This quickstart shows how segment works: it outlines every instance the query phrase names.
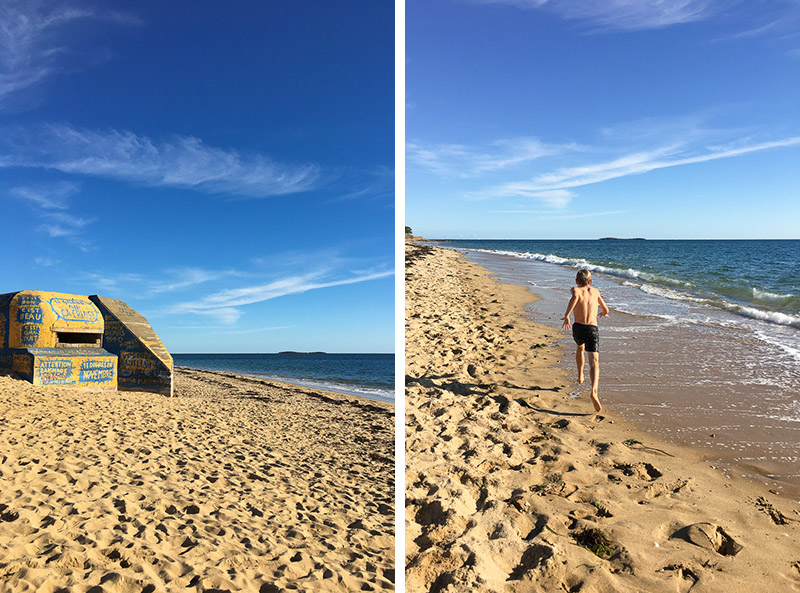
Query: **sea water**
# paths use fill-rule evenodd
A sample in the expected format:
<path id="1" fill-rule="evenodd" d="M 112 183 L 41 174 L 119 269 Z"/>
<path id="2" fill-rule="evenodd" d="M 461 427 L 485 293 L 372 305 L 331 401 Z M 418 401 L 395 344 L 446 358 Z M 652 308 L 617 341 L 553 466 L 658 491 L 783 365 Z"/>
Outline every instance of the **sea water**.
<path id="1" fill-rule="evenodd" d="M 394 354 L 291 353 L 264 354 L 173 354 L 175 365 L 197 369 L 219 371 L 270 379 L 385 401 L 394 402 Z"/>
<path id="2" fill-rule="evenodd" d="M 495 273 L 503 281 L 528 285 L 541 299 L 530 306 L 536 320 L 559 327 L 578 268 L 588 268 L 613 314 L 599 321 L 601 337 L 601 399 L 627 418 L 668 440 L 708 450 L 709 459 L 732 471 L 763 478 L 800 495 L 800 259 L 800 240 L 719 240 L 697 241 L 614 240 L 574 241 L 444 241 L 442 245 L 460 250 Z M 573 396 L 586 397 L 587 387 L 574 387 Z M 560 342 L 572 349 L 572 339 L 565 331 Z M 571 355 L 562 364 L 574 373 Z"/>

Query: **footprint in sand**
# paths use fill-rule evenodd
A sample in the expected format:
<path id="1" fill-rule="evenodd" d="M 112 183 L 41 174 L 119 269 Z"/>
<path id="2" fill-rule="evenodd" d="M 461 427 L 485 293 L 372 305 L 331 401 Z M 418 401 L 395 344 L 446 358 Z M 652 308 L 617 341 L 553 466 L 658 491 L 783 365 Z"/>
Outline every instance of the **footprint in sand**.
<path id="1" fill-rule="evenodd" d="M 635 464 L 618 463 L 614 464 L 614 468 L 622 471 L 627 476 L 633 476 L 642 480 L 649 481 L 655 480 L 663 475 L 660 471 L 650 464 L 645 462 L 633 463 Z"/>
<path id="2" fill-rule="evenodd" d="M 699 570 L 688 567 L 681 564 L 673 564 L 664 567 L 656 572 L 670 572 L 675 571 L 677 575 L 680 579 L 690 581 L 690 583 L 685 591 L 690 591 L 699 580 Z"/>
<path id="3" fill-rule="evenodd" d="M 697 523 L 685 527 L 675 532 L 672 536 L 673 539 L 682 539 L 700 547 L 714 551 L 723 556 L 735 556 L 743 549 L 742 545 L 738 543 L 719 526 L 711 523 Z"/>

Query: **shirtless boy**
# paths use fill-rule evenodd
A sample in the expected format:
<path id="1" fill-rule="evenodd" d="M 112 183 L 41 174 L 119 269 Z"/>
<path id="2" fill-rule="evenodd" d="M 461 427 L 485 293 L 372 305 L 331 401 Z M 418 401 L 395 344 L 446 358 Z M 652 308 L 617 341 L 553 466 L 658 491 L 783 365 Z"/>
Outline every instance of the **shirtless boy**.
<path id="1" fill-rule="evenodd" d="M 574 312 L 574 322 L 572 326 L 573 337 L 577 345 L 576 358 L 578 373 L 578 383 L 582 384 L 584 380 L 584 351 L 588 353 L 591 383 L 591 399 L 596 412 L 600 412 L 602 408 L 598 396 L 599 370 L 599 357 L 598 353 L 599 339 L 597 323 L 598 317 L 609 316 L 609 310 L 597 289 L 592 286 L 591 273 L 587 270 L 580 270 L 576 277 L 576 287 L 571 288 L 571 298 L 568 304 L 566 312 L 563 318 L 563 328 L 569 330 L 570 326 L 569 315 Z"/>

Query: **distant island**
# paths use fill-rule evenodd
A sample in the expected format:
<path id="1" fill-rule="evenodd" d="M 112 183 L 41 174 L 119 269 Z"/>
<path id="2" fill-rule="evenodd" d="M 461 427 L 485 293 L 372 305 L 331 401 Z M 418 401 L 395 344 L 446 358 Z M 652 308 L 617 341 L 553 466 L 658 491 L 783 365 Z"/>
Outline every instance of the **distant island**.
<path id="1" fill-rule="evenodd" d="M 621 240 L 630 241 L 643 241 L 647 239 L 643 238 L 627 238 L 607 237 L 603 237 L 598 240 L 612 240 L 623 241 Z"/>
<path id="2" fill-rule="evenodd" d="M 309 352 L 287 351 L 280 351 L 282 352 L 278 352 L 278 354 L 301 354 L 305 355 L 310 354 L 328 354 L 325 352 L 321 351 Z"/>

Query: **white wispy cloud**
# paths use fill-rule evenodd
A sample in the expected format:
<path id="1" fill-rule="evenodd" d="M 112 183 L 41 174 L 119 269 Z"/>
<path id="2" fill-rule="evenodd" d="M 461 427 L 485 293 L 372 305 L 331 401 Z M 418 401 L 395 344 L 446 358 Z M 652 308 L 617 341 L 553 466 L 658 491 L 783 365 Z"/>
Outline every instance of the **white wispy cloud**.
<path id="1" fill-rule="evenodd" d="M 46 221 L 37 228 L 48 233 L 52 237 L 74 237 L 78 235 L 82 232 L 83 228 L 95 221 L 97 219 L 75 216 L 67 213 L 59 212 L 49 212 L 44 215 Z"/>
<path id="2" fill-rule="evenodd" d="M 575 196 L 574 192 L 564 189 L 531 189 L 527 183 L 523 182 L 507 183 L 493 190 L 472 192 L 464 195 L 467 199 L 476 200 L 504 197 L 518 197 L 534 199 L 545 206 L 554 209 L 561 209 L 566 207 Z"/>
<path id="3" fill-rule="evenodd" d="M 84 250 L 91 249 L 91 241 L 80 238 L 85 227 L 94 222 L 97 218 L 76 215 L 69 212 L 69 198 L 80 190 L 76 184 L 68 182 L 58 182 L 48 184 L 39 184 L 13 187 L 9 191 L 10 195 L 28 204 L 36 212 L 37 218 L 42 222 L 35 228 L 39 231 L 47 233 L 51 238 L 66 238 Z"/>
<path id="4" fill-rule="evenodd" d="M 307 191 L 321 184 L 320 169 L 316 164 L 291 165 L 279 163 L 261 154 L 244 154 L 235 150 L 212 147 L 195 137 L 175 136 L 167 140 L 155 140 L 123 130 L 88 130 L 61 124 L 52 124 L 29 128 L 6 128 L 0 143 L 0 167 L 23 167 L 55 170 L 70 174 L 87 175 L 119 180 L 150 187 L 171 187 L 191 189 L 214 194 L 226 194 L 248 197 L 262 197 Z"/>
<path id="5" fill-rule="evenodd" d="M 81 286 L 83 291 L 91 290 L 119 298 L 156 299 L 159 303 L 152 315 L 172 316 L 185 314 L 202 316 L 229 327 L 235 324 L 243 314 L 242 307 L 282 297 L 339 286 L 361 283 L 393 276 L 394 272 L 383 265 L 315 252 L 320 255 L 314 262 L 295 253 L 293 272 L 283 269 L 277 274 L 271 265 L 267 271 L 259 263 L 252 272 L 234 269 L 217 270 L 191 266 L 139 273 L 121 272 L 113 273 L 87 272 L 73 276 L 73 281 Z M 176 302 L 176 294 L 183 294 L 184 301 Z M 242 286 L 243 279 L 249 279 L 249 284 Z M 237 281 L 239 286 L 227 288 Z M 292 260 L 292 253 L 286 257 Z"/>
<path id="6" fill-rule="evenodd" d="M 233 325 L 238 321 L 242 314 L 242 312 L 238 309 L 230 307 L 223 307 L 221 308 L 202 310 L 193 310 L 189 312 L 199 315 L 208 316 L 214 318 L 219 323 L 227 325 Z M 177 312 L 183 312 L 178 310 Z"/>
<path id="7" fill-rule="evenodd" d="M 215 282 L 229 278 L 246 276 L 246 274 L 236 270 L 209 270 L 197 267 L 187 267 L 183 268 L 173 268 L 166 271 L 169 278 L 165 280 L 156 281 L 149 289 L 150 294 L 159 294 L 168 292 L 172 292 L 192 287 L 211 282 Z"/>
<path id="8" fill-rule="evenodd" d="M 71 4 L 38 0 L 4 0 L 0 4 L 0 109 L 6 107 L 14 96 L 40 84 L 47 79 L 61 72 L 73 71 L 96 61 L 97 56 L 77 56 L 75 47 L 68 46 L 66 33 L 77 23 L 84 20 L 105 21 L 128 25 L 139 23 L 136 18 L 122 13 L 75 6 Z"/>
<path id="9" fill-rule="evenodd" d="M 48 210 L 64 210 L 68 208 L 67 199 L 79 191 L 79 185 L 68 182 L 58 182 L 46 184 L 37 184 L 22 186 L 11 188 L 10 195 L 27 202 L 32 206 Z"/>
<path id="10" fill-rule="evenodd" d="M 134 292 L 130 287 L 141 287 L 147 283 L 147 278 L 140 274 L 136 273 L 128 273 L 106 274 L 91 272 L 85 272 L 73 275 L 72 280 L 75 284 L 82 286 L 81 293 L 90 294 L 95 292 L 99 294 L 107 294 L 111 296 L 125 294 L 131 294 Z"/>
<path id="11" fill-rule="evenodd" d="M 37 265 L 45 267 L 50 267 L 55 266 L 61 263 L 61 260 L 51 257 L 41 256 L 35 258 L 34 261 Z"/>
<path id="12" fill-rule="evenodd" d="M 715 41 L 729 41 L 757 37 L 780 30 L 783 24 L 783 19 L 777 19 L 763 25 L 759 25 L 752 27 L 746 29 L 714 40 Z"/>
<path id="13" fill-rule="evenodd" d="M 774 0 L 770 2 L 746 2 L 730 3 L 726 12 L 726 17 L 727 30 L 710 41 L 715 42 L 733 42 L 741 40 L 749 40 L 761 38 L 779 46 L 789 44 L 794 46 L 797 42 L 798 28 L 800 24 L 800 7 L 796 0 Z"/>
<path id="14" fill-rule="evenodd" d="M 627 214 L 631 210 L 619 210 L 599 212 L 568 214 L 555 214 L 551 211 L 533 210 L 497 210 L 492 213 L 509 214 L 516 214 L 537 215 L 544 219 L 550 220 L 580 219 L 623 214 Z"/>
<path id="15" fill-rule="evenodd" d="M 406 156 L 408 164 L 442 176 L 466 178 L 478 176 L 488 172 L 505 169 L 549 156 L 581 148 L 573 144 L 557 145 L 546 144 L 535 138 L 513 138 L 497 140 L 481 147 L 458 144 L 439 144 L 427 145 L 417 142 L 409 142 L 406 146 Z"/>
<path id="16" fill-rule="evenodd" d="M 561 191 L 623 177 L 642 174 L 656 170 L 729 158 L 766 150 L 800 145 L 800 137 L 791 137 L 781 140 L 732 146 L 707 147 L 704 151 L 691 152 L 686 147 L 671 146 L 627 154 L 612 160 L 586 165 L 562 168 L 549 173 L 542 174 L 528 181 L 506 183 L 475 192 L 472 197 L 488 198 L 505 197 L 536 197 L 542 194 Z M 568 196 L 565 193 L 559 202 L 564 206 Z"/>
<path id="17" fill-rule="evenodd" d="M 395 169 L 381 166 L 367 171 L 353 171 L 348 175 L 343 177 L 339 185 L 343 185 L 341 192 L 335 193 L 337 188 L 332 188 L 335 194 L 328 202 L 341 202 L 353 200 L 370 200 L 381 201 L 390 207 L 394 209 L 395 185 Z"/>
<path id="18" fill-rule="evenodd" d="M 74 276 L 75 281 L 82 285 L 95 286 L 105 291 L 120 294 L 136 295 L 137 299 L 144 299 L 163 298 L 170 293 L 178 293 L 193 290 L 202 285 L 228 281 L 232 278 L 246 278 L 254 275 L 234 269 L 221 270 L 207 269 L 197 266 L 186 266 L 157 270 L 149 270 L 147 274 L 132 272 L 100 273 L 96 272 L 85 272 Z"/>
<path id="19" fill-rule="evenodd" d="M 287 329 L 291 329 L 297 327 L 296 325 L 292 325 L 274 326 L 249 329 L 242 329 L 232 330 L 225 326 L 211 327 L 207 325 L 196 325 L 194 326 L 173 326 L 169 329 L 186 330 L 197 330 L 205 332 L 214 331 L 214 333 L 228 335 L 239 335 L 279 331 Z"/>
<path id="20" fill-rule="evenodd" d="M 704 20 L 719 10 L 716 2 L 709 0 L 521 0 L 473 0 L 481 3 L 492 4 L 507 4 L 529 9 L 538 9 L 554 13 L 565 19 L 577 21 L 594 30 L 605 31 L 636 31 L 661 28 Z"/>
<path id="21" fill-rule="evenodd" d="M 393 276 L 394 272 L 389 270 L 353 272 L 343 277 L 335 276 L 328 272 L 317 271 L 285 277 L 263 284 L 222 290 L 201 299 L 177 304 L 170 308 L 170 313 L 189 313 L 214 316 L 223 323 L 234 323 L 242 313 L 236 308 L 290 295 L 304 293 L 309 291 L 364 282 Z"/>

